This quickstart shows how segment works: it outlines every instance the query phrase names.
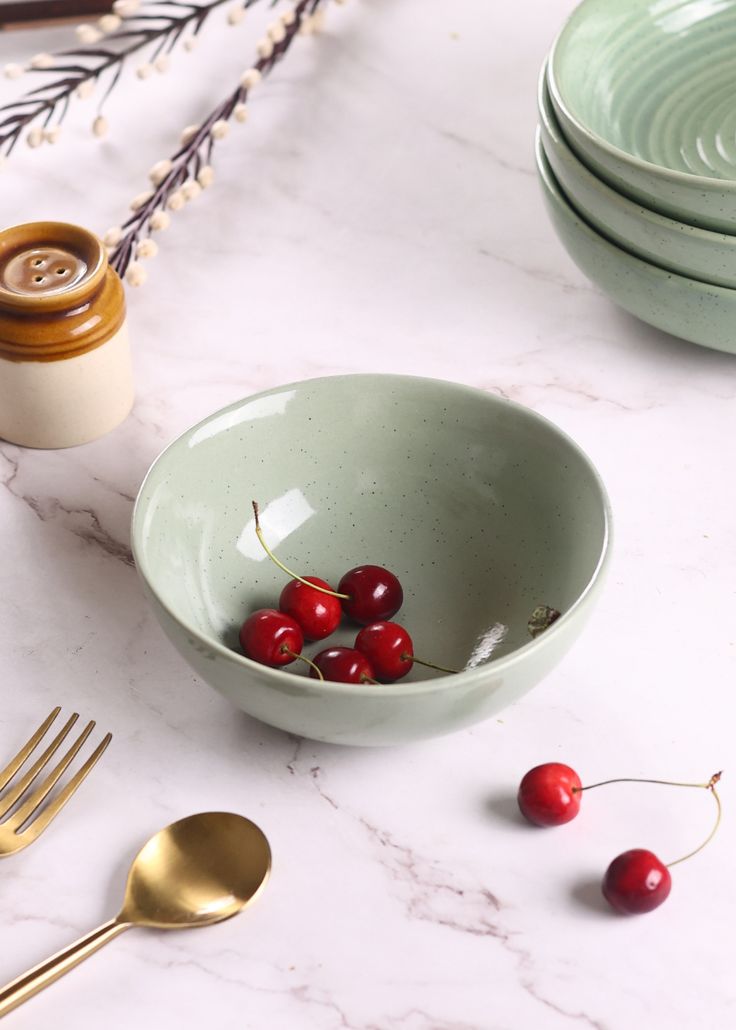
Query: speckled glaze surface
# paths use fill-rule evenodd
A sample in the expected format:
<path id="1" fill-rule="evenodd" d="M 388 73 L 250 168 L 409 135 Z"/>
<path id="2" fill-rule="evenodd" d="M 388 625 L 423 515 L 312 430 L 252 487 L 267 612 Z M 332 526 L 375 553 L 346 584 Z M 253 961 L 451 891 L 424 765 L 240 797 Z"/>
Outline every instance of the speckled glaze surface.
<path id="1" fill-rule="evenodd" d="M 674 218 L 703 227 L 730 232 L 736 229 L 736 64 L 736 0 L 583 0 L 565 24 L 551 52 L 549 74 L 551 97 L 568 141 L 589 167 L 616 189 Z"/>
<path id="2" fill-rule="evenodd" d="M 593 229 L 572 206 L 561 189 L 546 158 L 538 129 L 536 146 L 537 166 L 547 209 L 558 236 L 577 266 L 611 299 L 647 323 L 694 343 L 736 354 L 736 290 L 708 284 L 670 272 L 636 257 L 612 243 Z"/>
<path id="3" fill-rule="evenodd" d="M 731 288 L 736 287 L 736 235 L 717 233 L 668 218 L 637 203 L 617 192 L 596 176 L 578 159 L 563 137 L 546 87 L 546 77 L 543 71 L 539 85 L 538 106 L 543 144 L 546 156 L 558 182 L 568 199 L 593 227 L 614 243 L 652 263 L 689 277 Z"/>
<path id="4" fill-rule="evenodd" d="M 202 678 L 255 718 L 299 735 L 334 743 L 391 744 L 446 733 L 488 717 L 535 685 L 575 640 L 599 590 L 609 546 L 610 520 L 605 492 L 593 467 L 573 442 L 545 420 L 517 405 L 481 391 L 439 381 L 387 375 L 360 375 L 311 380 L 266 392 L 217 412 L 175 441 L 154 463 L 140 491 L 134 511 L 132 533 L 134 556 L 149 598 L 167 635 Z M 319 683 L 296 671 L 274 670 L 251 662 L 236 651 L 238 627 L 253 609 L 276 605 L 286 578 L 265 556 L 255 537 L 251 505 L 253 497 L 261 503 L 263 528 L 282 562 L 335 583 L 348 568 L 368 562 L 390 567 L 403 582 L 405 601 L 398 618 L 413 634 L 416 654 L 461 669 L 480 634 L 499 621 L 511 630 L 492 664 L 451 677 L 416 668 L 398 684 L 383 686 Z M 534 642 L 525 627 L 532 609 L 541 602 L 559 608 L 564 616 Z M 358 628 L 345 625 L 332 640 L 351 642 Z M 308 655 L 325 646 L 324 642 L 304 649 Z"/>

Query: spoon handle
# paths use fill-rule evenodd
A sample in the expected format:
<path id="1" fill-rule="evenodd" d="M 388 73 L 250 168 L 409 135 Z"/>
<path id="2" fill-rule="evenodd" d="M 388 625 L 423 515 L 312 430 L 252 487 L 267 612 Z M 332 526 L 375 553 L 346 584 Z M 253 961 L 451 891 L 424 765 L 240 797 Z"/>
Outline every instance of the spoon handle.
<path id="1" fill-rule="evenodd" d="M 112 919 L 53 956 L 12 981 L 0 990 L 0 1018 L 56 980 L 127 928 L 131 924 Z"/>

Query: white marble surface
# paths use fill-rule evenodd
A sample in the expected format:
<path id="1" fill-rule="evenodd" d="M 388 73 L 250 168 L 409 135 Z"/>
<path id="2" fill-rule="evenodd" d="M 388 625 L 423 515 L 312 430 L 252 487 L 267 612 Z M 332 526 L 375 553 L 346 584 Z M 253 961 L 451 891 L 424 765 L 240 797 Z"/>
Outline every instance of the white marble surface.
<path id="1" fill-rule="evenodd" d="M 145 289 L 129 297 L 139 398 L 132 417 L 106 440 L 69 452 L 40 453 L 0 444 L 2 749 L 10 753 L 55 702 L 94 717 L 116 736 L 101 765 L 60 820 L 33 848 L 1 864 L 0 981 L 10 978 L 114 912 L 129 860 L 146 836 L 175 817 L 212 807 L 239 810 L 257 819 L 271 839 L 276 865 L 268 891 L 248 915 L 193 934 L 130 933 L 10 1017 L 17 1030 L 216 1026 L 219 1030 L 565 1030 L 697 1030 L 733 1026 L 734 796 L 726 769 L 723 830 L 705 853 L 675 870 L 673 895 L 656 914 L 626 921 L 607 914 L 595 886 L 610 858 L 630 846 L 647 846 L 669 859 L 695 845 L 711 826 L 712 802 L 698 792 L 627 786 L 587 796 L 583 816 L 560 831 L 533 832 L 514 815 L 514 789 L 526 768 L 549 759 L 568 761 L 589 781 L 619 774 L 704 779 L 734 755 L 734 673 L 736 360 L 668 338 L 612 307 L 572 266 L 546 223 L 531 166 L 536 72 L 571 0 L 502 4 L 479 0 L 363 0 L 331 9 L 326 35 L 302 42 L 254 100 L 250 124 L 221 147 L 217 187 L 175 220 Z M 387 752 L 340 749 L 295 740 L 246 719 L 194 678 L 159 632 L 143 598 L 127 549 L 131 502 L 150 461 L 166 442 L 203 415 L 253 391 L 293 379 L 346 371 L 400 371 L 449 378 L 503 393 L 551 417 L 590 453 L 609 487 L 616 516 L 615 559 L 603 602 L 580 643 L 548 681 L 498 719 L 446 739 Z M 0 179 L 2 223 L 47 216 L 81 221 L 101 231 L 118 220 L 154 160 L 170 152 L 174 132 L 203 113 L 240 71 L 266 7 L 234 36 L 212 25 L 197 56 L 178 59 L 169 76 L 119 92 L 108 109 L 114 132 L 102 146 L 87 137 L 93 109 L 84 109 L 56 149 L 17 152 Z M 0 38 L 2 62 L 69 41 L 61 30 L 43 38 L 18 33 Z"/>

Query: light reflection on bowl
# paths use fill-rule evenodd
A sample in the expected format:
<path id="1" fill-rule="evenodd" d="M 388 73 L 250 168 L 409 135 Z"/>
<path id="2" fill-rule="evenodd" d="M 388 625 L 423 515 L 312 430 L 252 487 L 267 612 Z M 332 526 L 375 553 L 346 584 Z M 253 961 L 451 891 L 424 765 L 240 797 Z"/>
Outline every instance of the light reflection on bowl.
<path id="1" fill-rule="evenodd" d="M 396 743 L 450 732 L 489 716 L 528 690 L 555 664 L 577 636 L 599 590 L 609 544 L 610 517 L 605 492 L 590 462 L 571 440 L 540 416 L 496 396 L 451 383 L 408 377 L 371 375 L 311 380 L 247 399 L 211 416 L 176 440 L 154 463 L 140 491 L 133 518 L 133 549 L 145 590 L 167 635 L 201 677 L 254 717 L 295 734 L 339 743 L 368 744 Z M 305 575 L 318 575 L 335 584 L 346 570 L 360 563 L 381 564 L 395 571 L 404 585 L 405 603 L 397 618 L 412 632 L 417 654 L 451 667 L 463 667 L 480 635 L 497 621 L 509 625 L 509 634 L 490 664 L 453 676 L 439 676 L 417 666 L 406 680 L 383 686 L 319 683 L 293 671 L 264 668 L 237 653 L 237 632 L 244 618 L 256 608 L 276 606 L 285 577 L 266 557 L 255 537 L 251 500 L 261 503 L 263 531 L 283 562 Z M 540 602 L 559 608 L 564 616 L 535 641 L 530 641 L 525 622 Z M 330 642 L 352 643 L 357 628 L 345 625 Z"/>

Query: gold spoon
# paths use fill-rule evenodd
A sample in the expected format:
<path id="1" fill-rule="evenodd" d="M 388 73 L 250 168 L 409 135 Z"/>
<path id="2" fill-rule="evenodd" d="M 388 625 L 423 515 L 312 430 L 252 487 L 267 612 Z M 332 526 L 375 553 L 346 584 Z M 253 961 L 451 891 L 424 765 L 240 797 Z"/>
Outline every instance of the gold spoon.
<path id="1" fill-rule="evenodd" d="M 171 824 L 149 840 L 136 857 L 129 872 L 123 906 L 118 916 L 0 989 L 0 1018 L 49 985 L 123 931 L 135 926 L 163 929 L 179 929 L 209 925 L 236 915 L 259 894 L 270 872 L 271 854 L 268 842 L 261 830 L 250 820 L 236 814 L 213 812 L 193 815 Z"/>

